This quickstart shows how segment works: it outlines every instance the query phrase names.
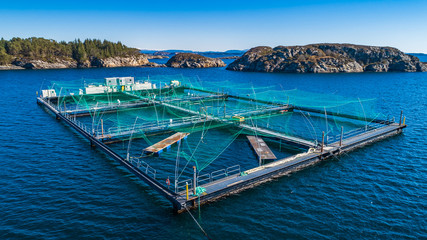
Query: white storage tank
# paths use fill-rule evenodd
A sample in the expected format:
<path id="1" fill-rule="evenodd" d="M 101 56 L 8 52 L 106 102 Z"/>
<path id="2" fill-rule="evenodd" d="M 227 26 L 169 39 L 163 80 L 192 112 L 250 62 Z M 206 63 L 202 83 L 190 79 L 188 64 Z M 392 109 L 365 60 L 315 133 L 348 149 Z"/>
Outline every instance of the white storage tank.
<path id="1" fill-rule="evenodd" d="M 56 91 L 53 89 L 49 89 L 45 90 L 42 90 L 42 96 L 43 98 L 50 97 L 56 97 L 57 95 L 56 96 Z"/>
<path id="2" fill-rule="evenodd" d="M 145 82 L 141 83 L 142 82 L 138 82 L 133 85 L 133 89 L 134 91 L 141 90 L 154 89 L 155 87 L 155 85 L 153 86 L 154 85 L 149 82 Z"/>
<path id="3" fill-rule="evenodd" d="M 180 81 L 176 80 L 172 80 L 170 84 L 171 86 L 175 87 L 179 87 L 180 85 Z"/>
<path id="4" fill-rule="evenodd" d="M 107 91 L 108 87 L 101 85 L 98 86 L 94 85 L 89 85 L 89 86 L 85 88 L 85 94 L 96 94 L 105 93 Z"/>

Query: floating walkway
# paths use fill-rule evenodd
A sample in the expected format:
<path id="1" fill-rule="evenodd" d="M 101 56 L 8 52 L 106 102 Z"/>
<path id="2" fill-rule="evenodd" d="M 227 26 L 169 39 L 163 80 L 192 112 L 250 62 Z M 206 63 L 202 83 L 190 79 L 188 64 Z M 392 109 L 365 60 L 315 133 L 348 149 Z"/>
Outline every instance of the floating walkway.
<path id="1" fill-rule="evenodd" d="M 74 115 L 77 117 L 88 116 L 96 113 L 97 112 L 110 113 L 115 112 L 119 110 L 124 109 L 136 108 L 152 106 L 154 104 L 145 100 L 138 100 L 138 101 L 120 104 L 121 103 L 116 103 L 112 104 L 104 105 L 99 106 L 99 105 L 91 107 L 84 109 L 85 108 L 80 109 L 78 108 L 74 109 L 70 109 L 63 111 L 63 112 L 67 114 Z"/>
<path id="2" fill-rule="evenodd" d="M 258 159 L 261 160 L 273 160 L 278 159 L 267 145 L 262 138 L 254 136 L 247 136 L 248 139 L 251 145 L 258 156 Z"/>
<path id="3" fill-rule="evenodd" d="M 190 96 L 178 97 L 161 99 L 160 101 L 164 103 L 169 102 L 184 102 L 201 101 L 205 101 L 223 99 L 227 99 L 229 95 L 225 94 L 213 94 L 215 95 L 199 96 Z"/>
<path id="4" fill-rule="evenodd" d="M 138 138 L 142 134 L 146 135 L 148 134 L 162 132 L 170 131 L 176 128 L 180 128 L 189 126 L 193 126 L 195 124 L 199 124 L 207 121 L 211 121 L 205 118 L 201 118 L 196 116 L 177 119 L 172 119 L 154 122 L 149 122 L 142 124 L 133 125 L 122 127 L 112 127 L 108 129 L 104 132 L 101 131 L 97 132 L 97 139 L 104 141 L 108 140 L 123 139 L 132 136 L 132 138 Z"/>
<path id="5" fill-rule="evenodd" d="M 93 114 L 97 112 L 112 113 L 124 109 L 138 108 L 145 107 L 153 106 L 154 104 L 167 103 L 178 103 L 198 101 L 205 101 L 221 99 L 227 99 L 228 95 L 224 94 L 220 94 L 205 96 L 193 96 L 173 97 L 165 98 L 159 101 L 154 101 L 148 98 L 143 98 L 131 93 L 124 92 L 124 94 L 137 98 L 138 100 L 132 102 L 124 103 L 113 103 L 101 105 L 92 106 L 87 108 L 79 108 L 79 106 L 73 109 L 66 109 L 61 112 L 74 115 L 77 117 L 88 116 Z"/>
<path id="6" fill-rule="evenodd" d="M 189 133 L 178 132 L 167 138 L 155 144 L 144 149 L 143 152 L 147 154 L 159 154 L 166 148 L 168 148 L 175 143 L 176 143 L 182 140 L 182 139 L 186 139 L 189 134 Z"/>
<path id="7" fill-rule="evenodd" d="M 237 125 L 237 126 L 244 129 L 254 133 L 258 133 L 260 135 L 267 137 L 271 137 L 282 140 L 298 147 L 307 148 L 305 149 L 316 147 L 317 145 L 313 142 L 304 139 L 291 136 L 272 130 L 264 128 L 253 126 L 246 124 L 241 124 Z"/>
<path id="8" fill-rule="evenodd" d="M 253 116 L 257 116 L 274 113 L 277 112 L 285 112 L 292 111 L 294 107 L 286 105 L 284 106 L 275 106 L 261 107 L 257 109 L 253 110 L 247 110 L 233 111 L 231 114 L 231 115 L 236 116 L 248 117 Z"/>

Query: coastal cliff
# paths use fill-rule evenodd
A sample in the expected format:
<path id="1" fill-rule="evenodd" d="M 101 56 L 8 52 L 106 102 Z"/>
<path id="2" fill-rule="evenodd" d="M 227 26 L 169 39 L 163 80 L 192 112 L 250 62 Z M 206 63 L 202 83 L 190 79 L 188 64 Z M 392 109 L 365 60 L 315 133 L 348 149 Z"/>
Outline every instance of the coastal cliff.
<path id="1" fill-rule="evenodd" d="M 304 46 L 279 46 L 274 48 L 262 46 L 253 48 L 246 52 L 245 54 L 227 66 L 227 70 L 255 72 L 276 72 L 299 73 L 323 73 L 352 72 L 420 72 L 427 71 L 427 65 L 419 61 L 417 57 L 405 54 L 396 48 L 355 45 L 349 44 L 312 44 Z"/>
<path id="2" fill-rule="evenodd" d="M 219 67 L 223 67 L 227 65 L 220 59 L 212 58 L 211 58 L 192 53 L 179 53 L 174 56 L 170 58 L 166 64 L 166 66 L 174 68 L 202 68 Z"/>

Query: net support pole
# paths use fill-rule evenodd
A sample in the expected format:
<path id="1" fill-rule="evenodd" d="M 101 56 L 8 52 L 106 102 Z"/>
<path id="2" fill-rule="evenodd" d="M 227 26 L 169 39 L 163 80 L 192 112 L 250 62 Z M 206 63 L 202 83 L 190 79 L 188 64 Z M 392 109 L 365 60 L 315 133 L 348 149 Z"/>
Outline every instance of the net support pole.
<path id="1" fill-rule="evenodd" d="M 403 110 L 401 110 L 400 119 L 399 124 L 400 126 L 402 122 Z"/>
<path id="2" fill-rule="evenodd" d="M 321 152 L 323 155 L 324 145 L 324 137 L 325 135 L 323 130 L 322 135 L 322 139 L 321 148 Z"/>
<path id="3" fill-rule="evenodd" d="M 343 126 L 341 126 L 341 130 L 340 141 L 339 146 L 341 147 L 342 146 L 343 134 Z"/>
<path id="4" fill-rule="evenodd" d="M 194 170 L 193 177 L 193 190 L 195 196 L 196 194 L 196 190 L 197 184 L 196 179 L 197 181 L 197 171 L 196 166 L 193 166 L 193 172 Z"/>
<path id="5" fill-rule="evenodd" d="M 102 137 L 104 137 L 104 132 L 103 123 L 103 119 L 101 119 L 101 129 Z"/>

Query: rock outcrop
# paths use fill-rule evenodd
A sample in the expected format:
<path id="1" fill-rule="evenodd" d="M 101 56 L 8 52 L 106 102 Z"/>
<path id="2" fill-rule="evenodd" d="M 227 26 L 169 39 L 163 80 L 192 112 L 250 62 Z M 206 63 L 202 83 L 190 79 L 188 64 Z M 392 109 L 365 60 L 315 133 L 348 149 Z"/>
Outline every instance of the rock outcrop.
<path id="1" fill-rule="evenodd" d="M 417 57 L 405 54 L 396 48 L 354 45 L 348 44 L 314 44 L 303 46 L 279 46 L 274 48 L 268 47 L 256 47 L 249 50 L 244 55 L 237 59 L 228 66 L 226 70 L 261 72 L 277 72 L 300 73 L 325 73 L 348 72 L 418 72 L 427 71 L 427 66 L 419 61 Z"/>
<path id="2" fill-rule="evenodd" d="M 212 58 L 211 58 L 192 53 L 179 53 L 174 56 L 170 58 L 166 64 L 166 66 L 176 68 L 202 68 L 219 67 L 223 67 L 227 65 L 220 59 Z"/>

